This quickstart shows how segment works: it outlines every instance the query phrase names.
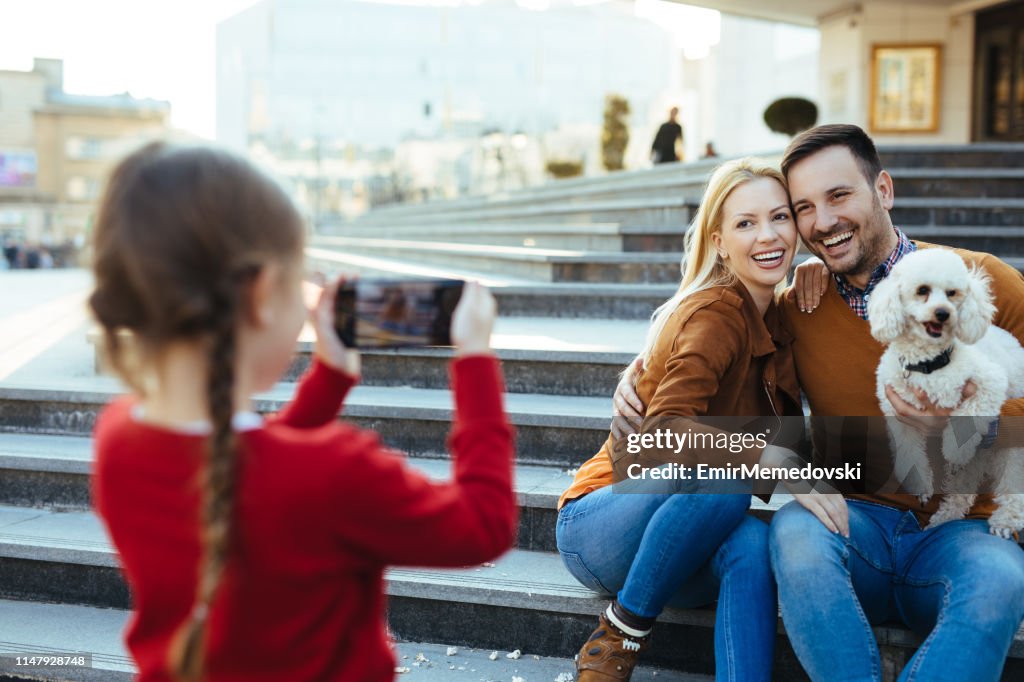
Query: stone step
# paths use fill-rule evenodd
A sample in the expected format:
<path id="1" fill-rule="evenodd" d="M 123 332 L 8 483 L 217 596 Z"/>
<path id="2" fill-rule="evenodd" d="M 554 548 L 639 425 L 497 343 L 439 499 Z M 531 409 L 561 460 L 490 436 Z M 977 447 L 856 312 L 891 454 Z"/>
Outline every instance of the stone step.
<path id="1" fill-rule="evenodd" d="M 717 159 L 684 164 L 672 164 L 587 177 L 554 180 L 535 186 L 510 192 L 497 192 L 485 195 L 473 195 L 455 199 L 385 206 L 359 217 L 354 224 L 385 222 L 396 219 L 403 223 L 414 222 L 416 217 L 437 212 L 558 203 L 581 203 L 602 198 L 622 196 L 640 196 L 663 199 L 667 197 L 687 195 L 695 204 L 701 195 L 710 173 L 722 161 Z"/>
<path id="2" fill-rule="evenodd" d="M 0 505 L 28 509 L 41 509 L 64 512 L 87 512 L 90 508 L 89 476 L 92 470 L 93 455 L 91 438 L 85 437 L 0 433 Z M 572 482 L 574 470 L 555 467 L 517 464 L 515 471 L 515 490 L 520 513 L 517 547 L 526 550 L 555 551 L 555 528 L 558 498 Z M 411 466 L 435 480 L 448 480 L 451 475 L 451 461 L 411 457 L 407 460 Z M 752 497 L 752 514 L 767 521 L 776 510 L 792 498 L 780 492 L 767 503 Z M 590 452 L 580 460 L 590 457 Z"/>
<path id="3" fill-rule="evenodd" d="M 684 197 L 682 203 L 689 207 L 691 215 L 699 203 L 710 171 L 709 167 L 701 173 L 694 173 L 643 177 L 644 171 L 637 171 L 635 177 L 575 188 L 561 188 L 557 185 L 526 189 L 510 195 L 477 197 L 383 209 L 372 212 L 341 228 L 347 234 L 361 234 L 372 227 L 448 223 L 472 221 L 483 223 L 507 219 L 536 221 L 538 215 L 564 216 L 580 212 L 580 207 L 593 206 L 600 212 L 619 207 L 638 209 L 644 206 L 661 208 L 676 201 L 669 197 Z M 1008 167 L 936 168 L 927 166 L 888 169 L 895 180 L 898 197 L 913 198 L 1017 198 L 1024 187 L 1024 174 L 1015 164 Z M 635 225 L 637 216 L 634 212 L 624 221 Z M 678 222 L 658 221 L 659 225 L 678 226 Z M 589 212 L 589 220 L 595 222 L 596 218 Z"/>
<path id="4" fill-rule="evenodd" d="M 619 321 L 648 320 L 655 309 L 676 292 L 678 282 L 660 284 L 551 283 L 547 284 L 512 285 L 492 290 L 498 302 L 501 317 L 533 317 L 610 319 Z"/>
<path id="5" fill-rule="evenodd" d="M 474 279 L 489 285 L 498 303 L 499 315 L 496 330 L 502 325 L 502 318 L 554 318 L 623 321 L 648 320 L 655 309 L 677 291 L 677 284 L 542 283 L 514 280 L 490 273 L 436 266 L 420 266 L 403 261 L 375 259 L 374 267 L 351 266 L 352 261 L 341 255 L 321 250 L 316 258 L 309 261 L 318 269 L 332 276 L 342 273 L 360 272 L 367 276 L 387 276 Z"/>
<path id="6" fill-rule="evenodd" d="M 439 267 L 472 268 L 539 282 L 562 282 L 581 283 L 588 282 L 662 284 L 679 282 L 681 252 L 594 252 L 441 242 L 343 237 L 319 237 L 306 253 L 314 252 L 317 260 L 324 251 L 334 251 L 342 259 L 351 258 L 350 254 L 381 259 L 388 259 Z"/>
<path id="7" fill-rule="evenodd" d="M 676 205 L 676 198 L 684 196 L 686 205 L 697 206 L 707 183 L 709 173 L 681 175 L 629 182 L 609 183 L 574 190 L 544 186 L 519 191 L 514 194 L 473 197 L 423 204 L 414 204 L 416 211 L 407 206 L 400 212 L 390 208 L 387 213 L 373 211 L 354 220 L 355 225 L 371 225 L 394 220 L 407 224 L 415 224 L 416 218 L 428 220 L 435 216 L 468 215 L 480 216 L 493 215 L 522 216 L 524 210 L 529 215 L 561 215 L 540 210 L 563 207 L 585 207 L 596 206 L 598 211 L 604 211 L 610 206 L 619 204 L 630 207 L 636 202 L 647 205 Z"/>
<path id="8" fill-rule="evenodd" d="M 511 680 L 517 677 L 527 681 L 549 682 L 576 678 L 575 664 L 569 651 L 564 657 L 542 656 L 526 651 L 517 656 L 514 649 L 477 649 L 469 647 L 454 647 L 456 652 L 448 655 L 453 647 L 445 644 L 429 644 L 410 642 L 399 642 L 395 648 L 398 667 L 407 670 L 398 675 L 399 680 L 420 680 L 424 682 L 475 682 L 495 680 Z M 631 678 L 632 682 L 715 682 L 712 676 L 675 671 L 664 668 L 646 665 L 637 669 Z"/>
<path id="9" fill-rule="evenodd" d="M 450 206 L 439 202 L 419 214 L 424 216 L 461 214 L 488 215 L 494 214 L 517 215 L 527 209 L 555 208 L 560 207 L 621 204 L 626 206 L 641 205 L 675 205 L 680 197 L 685 205 L 697 207 L 708 180 L 708 175 L 694 175 L 660 178 L 629 184 L 612 184 L 573 191 L 561 189 L 557 191 L 527 190 L 518 195 L 498 198 L 489 197 L 471 204 L 458 203 Z M 413 222 L 413 215 L 406 215 L 399 218 L 406 223 Z M 372 214 L 367 214 L 366 218 L 360 218 L 357 222 L 370 219 Z M 383 216 L 375 216 L 370 222 L 380 220 Z"/>
<path id="10" fill-rule="evenodd" d="M 129 682 L 135 678 L 136 668 L 124 647 L 122 634 L 130 613 L 125 610 L 66 604 L 49 604 L 0 599 L 0 612 L 4 613 L 0 621 L 0 680 L 64 680 L 78 682 Z M 16 665 L 18 656 L 34 655 L 67 656 L 88 655 L 85 666 L 74 665 L 60 668 L 30 668 Z"/>
<path id="11" fill-rule="evenodd" d="M 977 143 L 966 145 L 896 145 L 879 147 L 878 151 L 884 168 L 928 168 L 953 170 L 967 168 L 1021 168 L 1024 157 L 1024 145 L 1012 143 Z"/>
<path id="12" fill-rule="evenodd" d="M 607 437 L 611 416 L 611 398 L 579 397 L 510 393 L 505 396 L 506 411 L 517 432 L 517 459 L 519 463 L 565 467 L 576 466 L 596 452 Z M 343 412 L 344 417 L 361 426 L 378 430 L 388 445 L 414 456 L 447 458 L 444 446 L 451 423 L 451 394 L 446 390 L 386 387 L 358 386 L 350 394 Z M 0 431 L 29 434 L 86 435 L 91 434 L 98 413 L 106 403 L 123 392 L 118 382 L 105 376 L 70 380 L 51 386 L 37 384 L 30 386 L 0 385 Z M 293 395 L 294 384 L 282 383 L 269 392 L 258 396 L 254 408 L 263 414 L 279 411 Z"/>
<path id="13" fill-rule="evenodd" d="M 891 214 L 897 224 L 948 225 L 1024 225 L 1024 199 L 1020 199 L 1023 180 L 1013 177 L 942 180 L 929 177 L 910 177 L 897 183 L 896 204 Z M 381 220 L 389 225 L 429 226 L 467 223 L 516 222 L 527 224 L 541 220 L 558 218 L 567 222 L 618 222 L 631 227 L 646 228 L 664 227 L 684 233 L 699 202 L 699 194 L 688 198 L 667 200 L 657 197 L 626 197 L 588 205 L 574 204 L 567 200 L 553 201 L 550 206 L 524 202 L 522 206 L 499 208 L 452 209 L 423 215 L 410 215 L 404 223 L 392 216 Z M 380 223 L 368 220 L 357 222 L 352 230 L 363 230 L 363 235 Z M 899 191 L 905 184 L 906 192 Z"/>
<path id="14" fill-rule="evenodd" d="M 502 317 L 497 320 L 491 342 L 496 354 L 501 359 L 507 392 L 571 396 L 609 397 L 613 394 L 620 372 L 642 348 L 649 326 L 648 320 L 620 320 Z M 390 349 L 364 349 L 362 353 L 362 385 L 444 389 L 448 387 L 448 366 L 454 354 L 453 349 L 446 346 Z M 296 381 L 308 367 L 315 347 L 313 331 L 307 325 L 300 335 L 292 363 L 281 381 Z M 98 330 L 94 329 L 88 333 L 88 342 L 94 344 L 96 373 L 103 374 Z"/>
<path id="15" fill-rule="evenodd" d="M 306 248 L 306 266 L 309 271 L 319 271 L 332 278 L 341 274 L 381 277 L 426 278 L 449 278 L 477 280 L 491 288 L 497 300 L 500 317 L 554 317 L 561 318 L 648 319 L 655 309 L 676 291 L 677 283 L 651 284 L 538 282 L 480 268 L 428 265 L 395 259 L 350 254 L 328 249 Z"/>
<path id="16" fill-rule="evenodd" d="M 488 650 L 517 650 L 541 656 L 569 657 L 590 632 L 607 599 L 581 586 L 569 575 L 556 553 L 513 550 L 491 564 L 460 569 L 405 568 L 388 570 L 385 589 L 389 597 L 389 626 L 400 641 L 433 641 Z M 122 610 L 129 607 L 129 597 L 114 553 L 94 516 L 88 529 L 85 515 L 61 514 L 5 509 L 0 514 L 9 521 L 0 527 L 0 597 L 28 602 L 55 602 Z M 702 674 L 713 672 L 713 611 L 668 609 L 659 618 L 658 633 L 644 662 Z M 882 626 L 874 628 L 885 660 L 894 666 L 903 664 L 921 640 L 903 628 Z M 784 635 L 781 621 L 773 680 L 806 680 Z M 1012 644 L 1003 679 L 1018 679 L 1024 671 L 1024 628 Z M 110 632 L 101 626 L 88 630 Z M 84 648 L 77 642 L 68 649 Z"/>
<path id="17" fill-rule="evenodd" d="M 487 212 L 510 211 L 527 207 L 570 205 L 593 201 L 642 201 L 659 200 L 668 197 L 686 197 L 689 204 L 695 208 L 699 203 L 712 169 L 706 171 L 659 175 L 646 178 L 640 175 L 572 189 L 546 185 L 503 196 L 474 197 L 418 206 L 420 210 L 382 215 L 369 214 L 355 223 L 366 222 L 373 225 L 383 218 L 414 224 L 417 219 L 434 214 L 451 214 L 455 212 Z M 1020 197 L 1024 188 L 1024 172 L 1015 167 L 935 168 L 927 167 L 887 168 L 895 183 L 897 196 L 918 197 Z"/>
<path id="18" fill-rule="evenodd" d="M 137 671 L 123 644 L 123 633 L 131 613 L 123 609 L 104 609 L 84 606 L 0 600 L 0 611 L 6 615 L 0 623 L 0 681 L 40 678 L 15 665 L 15 657 L 29 653 L 56 655 L 85 654 L 89 656 L 89 667 L 78 666 L 58 669 L 32 669 L 32 673 L 71 682 L 130 682 Z M 401 673 L 398 679 L 426 682 L 477 682 L 481 680 L 509 680 L 514 675 L 526 680 L 554 680 L 564 673 L 576 676 L 572 658 L 543 657 L 527 652 L 514 659 L 508 656 L 513 651 L 456 647 L 457 651 L 449 655 L 449 644 L 442 643 L 397 642 L 394 649 L 397 666 L 409 669 Z M 647 682 L 713 682 L 713 677 L 645 666 L 636 671 L 632 679 Z M 495 650 L 498 655 L 494 661 L 490 657 Z"/>
<path id="19" fill-rule="evenodd" d="M 1020 199 L 1022 182 L 1011 169 L 988 178 L 941 180 L 918 173 L 897 184 L 896 204 L 892 213 L 894 221 L 901 224 L 946 225 L 1024 225 L 1024 199 Z M 682 199 L 666 199 L 657 197 L 629 196 L 586 204 L 574 204 L 567 199 L 553 200 L 550 205 L 537 205 L 533 201 L 509 207 L 438 210 L 428 214 L 410 215 L 404 223 L 393 216 L 381 220 L 393 228 L 400 225 L 425 226 L 470 223 L 551 222 L 555 219 L 573 223 L 598 222 L 616 222 L 633 227 L 664 227 L 684 233 L 699 202 L 700 194 Z M 382 223 L 366 219 L 357 223 L 353 229 L 366 230 Z M 669 196 L 675 196 L 675 190 L 665 190 Z M 905 183 L 907 192 L 898 190 Z"/>
<path id="20" fill-rule="evenodd" d="M 520 222 L 526 224 L 539 220 L 550 223 L 552 219 L 575 223 L 586 222 L 616 222 L 635 227 L 664 227 L 684 232 L 700 199 L 627 198 L 586 205 L 561 202 L 546 206 L 527 205 L 500 209 L 455 210 L 414 217 L 406 224 L 427 226 L 457 223 Z M 1024 226 L 1024 200 L 1019 193 L 1000 197 L 979 196 L 979 191 L 968 196 L 931 195 L 905 195 L 897 192 L 895 206 L 891 214 L 896 224 Z"/>
<path id="21" fill-rule="evenodd" d="M 466 266 L 427 265 L 407 259 L 355 256 L 329 249 L 311 248 L 307 250 L 307 269 L 320 271 L 332 276 L 342 272 L 377 277 L 449 277 L 478 280 L 491 287 L 509 287 L 494 290 L 502 316 L 566 316 L 635 319 L 649 317 L 655 308 L 675 292 L 673 285 L 679 281 L 678 267 L 670 277 L 668 261 L 681 259 L 682 253 L 654 254 L 664 261 L 658 266 L 662 282 L 646 284 L 622 283 L 613 264 L 603 263 L 589 270 L 584 267 L 570 272 L 598 278 L 587 282 L 534 282 L 495 271 L 481 272 L 490 263 L 466 257 Z M 1024 272 L 1024 257 L 1004 254 L 1000 240 L 993 243 L 1000 247 L 996 252 L 1006 263 Z M 593 285 L 593 289 L 580 289 L 581 298 L 565 298 L 575 285 Z M 793 264 L 799 264 L 810 256 L 805 249 L 795 256 Z M 918 226 L 896 223 L 912 234 L 920 227 L 935 228 L 931 225 Z M 1008 244 L 1005 249 L 1013 254 L 1018 248 L 1018 244 Z M 940 234 L 948 238 L 953 233 L 948 231 Z M 637 274 L 636 268 L 626 271 L 630 274 Z M 565 289 L 546 289 L 562 285 Z M 638 256 L 643 254 L 620 254 L 624 256 Z M 572 307 L 564 304 L 569 300 L 573 301 Z"/>
<path id="22" fill-rule="evenodd" d="M 513 192 L 467 197 L 452 200 L 395 206 L 378 209 L 360 218 L 356 224 L 398 221 L 412 224 L 429 214 L 503 209 L 550 204 L 569 204 L 597 200 L 655 199 L 673 196 L 686 196 L 691 204 L 697 205 L 711 170 L 725 159 L 688 163 L 568 180 L 559 180 Z M 994 196 L 1019 197 L 1020 160 L 1024 155 L 1020 145 L 993 149 L 983 149 L 976 145 L 930 149 L 922 147 L 890 148 L 882 152 L 883 165 L 897 181 L 898 196 Z M 778 163 L 781 153 L 760 156 Z M 943 175 L 951 181 L 942 185 Z"/>
<path id="23" fill-rule="evenodd" d="M 91 509 L 89 482 L 93 464 L 92 438 L 84 437 L 0 433 L 0 505 L 27 510 L 43 509 L 61 512 L 87 512 Z M 515 489 L 520 512 L 520 523 L 517 546 L 523 549 L 553 551 L 557 499 L 572 481 L 571 470 L 556 467 L 520 465 L 515 470 Z M 414 458 L 408 460 L 411 467 L 436 480 L 448 480 L 452 471 L 449 460 Z M 766 519 L 781 503 L 767 504 L 755 499 L 757 514 Z"/>
<path id="24" fill-rule="evenodd" d="M 1024 257 L 1024 226 L 995 227 L 987 226 L 932 226 L 910 225 L 903 228 L 910 238 L 927 242 L 995 254 L 1002 258 Z"/>
<path id="25" fill-rule="evenodd" d="M 888 170 L 894 179 L 896 196 L 902 198 L 918 197 L 923 198 L 960 197 L 969 198 L 1018 198 L 1024 195 L 1024 170 L 1017 168 L 898 168 Z"/>
<path id="26" fill-rule="evenodd" d="M 619 252 L 646 251 L 678 251 L 682 249 L 684 231 L 675 226 L 665 227 L 632 227 L 609 223 L 549 225 L 509 224 L 478 222 L 437 225 L 402 224 L 394 226 L 379 225 L 357 226 L 346 226 L 333 233 L 323 232 L 321 236 L 379 238 L 521 247 L 540 249 L 565 249 L 579 251 Z M 314 237 L 311 243 L 316 244 L 319 238 Z"/>
<path id="27" fill-rule="evenodd" d="M 636 355 L 642 346 L 642 341 L 635 346 L 636 352 L 585 352 L 533 350 L 497 350 L 505 374 L 506 390 L 512 393 L 528 393 L 567 396 L 611 397 L 618 382 L 618 374 Z M 365 350 L 361 352 L 364 385 L 443 389 L 448 386 L 448 365 L 453 353 L 449 348 L 415 348 L 387 350 Z M 308 343 L 295 358 L 283 380 L 296 381 L 310 364 L 312 350 Z"/>
<path id="28" fill-rule="evenodd" d="M 889 212 L 896 225 L 961 226 L 983 225 L 990 226 L 1024 226 L 1024 198 L 947 198 L 921 197 L 901 198 L 897 195 L 894 208 Z"/>
<path id="29" fill-rule="evenodd" d="M 401 224 L 442 224 L 456 222 L 551 223 L 612 222 L 640 226 L 679 226 L 683 229 L 690 221 L 692 208 L 699 200 L 699 193 L 692 197 L 664 196 L 598 200 L 574 203 L 560 197 L 539 203 L 531 200 L 502 205 L 457 206 L 439 203 L 427 210 L 418 204 L 419 210 L 410 210 Z M 385 223 L 393 224 L 398 216 L 390 212 L 378 214 L 372 211 L 356 223 L 363 226 Z"/>
<path id="30" fill-rule="evenodd" d="M 1001 256 L 1024 256 L 1024 226 L 938 225 L 921 225 L 911 224 L 906 226 L 906 231 L 911 237 L 946 245 L 991 253 Z M 599 245 L 601 251 L 626 251 L 667 253 L 680 253 L 683 238 L 681 234 L 657 233 L 642 234 L 625 234 L 585 236 L 581 234 L 562 234 L 552 233 L 545 238 L 551 249 L 571 250 L 584 243 L 593 245 L 597 240 L 606 239 L 611 241 Z M 513 234 L 506 235 L 478 231 L 474 238 L 469 231 L 473 226 L 465 226 L 464 234 L 447 236 L 471 239 L 470 243 L 476 245 L 489 244 L 498 245 L 504 235 L 511 244 L 520 238 Z M 417 232 L 428 234 L 422 240 L 430 242 L 444 242 L 443 236 L 421 229 Z M 405 233 L 405 240 L 414 243 L 421 239 L 416 233 L 410 230 Z M 332 244 L 331 238 L 315 242 L 330 248 Z M 537 244 L 538 254 L 547 251 Z M 634 228 L 620 228 L 624 230 L 639 231 Z"/>
<path id="31" fill-rule="evenodd" d="M 514 649 L 541 656 L 570 657 L 591 632 L 605 600 L 571 578 L 556 553 L 513 550 L 491 564 L 458 569 L 406 568 L 389 570 L 386 575 L 389 627 L 398 640 L 447 642 L 452 645 L 488 649 Z M 0 597 L 22 603 L 39 602 L 123 610 L 130 608 L 130 597 L 115 555 L 96 518 L 90 519 L 96 531 L 90 534 L 83 529 L 85 519 L 47 518 L 44 512 L 8 528 L 0 525 Z M 649 664 L 664 665 L 692 672 L 710 673 L 713 665 L 710 648 L 713 613 L 709 610 L 667 610 L 662 616 L 659 630 L 661 645 L 655 644 L 645 659 Z M 669 645 L 667 640 L 690 641 L 693 637 L 702 643 L 691 650 Z M 11 515 L 15 512 L 0 509 L 0 518 Z M 28 536 L 30 529 L 43 534 Z"/>

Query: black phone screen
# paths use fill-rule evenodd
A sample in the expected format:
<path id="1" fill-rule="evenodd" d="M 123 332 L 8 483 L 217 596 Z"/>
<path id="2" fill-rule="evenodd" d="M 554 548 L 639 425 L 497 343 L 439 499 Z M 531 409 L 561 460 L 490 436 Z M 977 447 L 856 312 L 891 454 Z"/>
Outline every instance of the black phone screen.
<path id="1" fill-rule="evenodd" d="M 451 346 L 450 329 L 452 314 L 461 296 L 464 281 L 458 280 L 388 280 L 367 278 L 347 283 L 340 287 L 335 301 L 335 329 L 345 346 L 362 349 L 371 348 L 430 346 Z"/>

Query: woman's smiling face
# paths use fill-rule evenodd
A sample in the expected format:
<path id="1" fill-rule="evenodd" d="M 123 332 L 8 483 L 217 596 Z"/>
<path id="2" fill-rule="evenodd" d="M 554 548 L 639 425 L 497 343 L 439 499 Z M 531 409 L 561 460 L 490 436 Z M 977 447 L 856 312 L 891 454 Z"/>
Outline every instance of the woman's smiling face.
<path id="1" fill-rule="evenodd" d="M 723 204 L 720 230 L 713 235 L 715 245 L 726 266 L 738 277 L 751 294 L 773 292 L 777 284 L 786 277 L 795 252 L 797 233 L 787 193 L 780 183 L 770 178 L 755 178 L 734 189 Z"/>

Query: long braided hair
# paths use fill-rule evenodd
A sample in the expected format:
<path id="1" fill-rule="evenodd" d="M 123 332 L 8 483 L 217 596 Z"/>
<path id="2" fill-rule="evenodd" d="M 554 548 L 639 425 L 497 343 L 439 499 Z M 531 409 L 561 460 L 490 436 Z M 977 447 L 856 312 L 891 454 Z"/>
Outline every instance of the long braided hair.
<path id="1" fill-rule="evenodd" d="M 93 238 L 95 289 L 88 303 L 103 331 L 103 347 L 110 366 L 141 396 L 150 393 L 149 362 L 171 341 L 192 340 L 204 343 L 209 363 L 206 383 L 212 427 L 198 481 L 201 503 L 200 563 L 193 606 L 174 638 L 168 658 L 169 671 L 180 680 L 200 680 L 204 674 L 207 619 L 231 552 L 238 446 L 232 426 L 237 328 L 250 282 L 268 262 L 299 261 L 303 245 L 303 224 L 291 201 L 275 183 L 244 160 L 225 151 L 204 147 L 175 148 L 155 142 L 130 155 L 113 170 L 97 214 Z"/>

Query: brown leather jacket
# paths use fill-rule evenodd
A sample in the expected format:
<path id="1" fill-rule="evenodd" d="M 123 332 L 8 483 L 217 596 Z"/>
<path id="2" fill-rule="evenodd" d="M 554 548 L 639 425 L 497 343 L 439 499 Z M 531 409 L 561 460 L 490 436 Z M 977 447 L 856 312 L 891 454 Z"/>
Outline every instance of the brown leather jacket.
<path id="1" fill-rule="evenodd" d="M 802 415 L 799 389 L 792 354 L 792 337 L 782 324 L 776 304 L 772 303 L 762 318 L 745 287 L 738 282 L 701 291 L 685 299 L 671 315 L 648 356 L 647 367 L 637 381 L 638 396 L 648 406 L 647 417 L 760 416 L 764 415 L 793 416 Z M 613 442 L 610 436 L 599 452 L 578 469 L 575 480 L 559 501 L 559 508 L 569 501 L 612 483 L 614 479 L 612 463 Z"/>

